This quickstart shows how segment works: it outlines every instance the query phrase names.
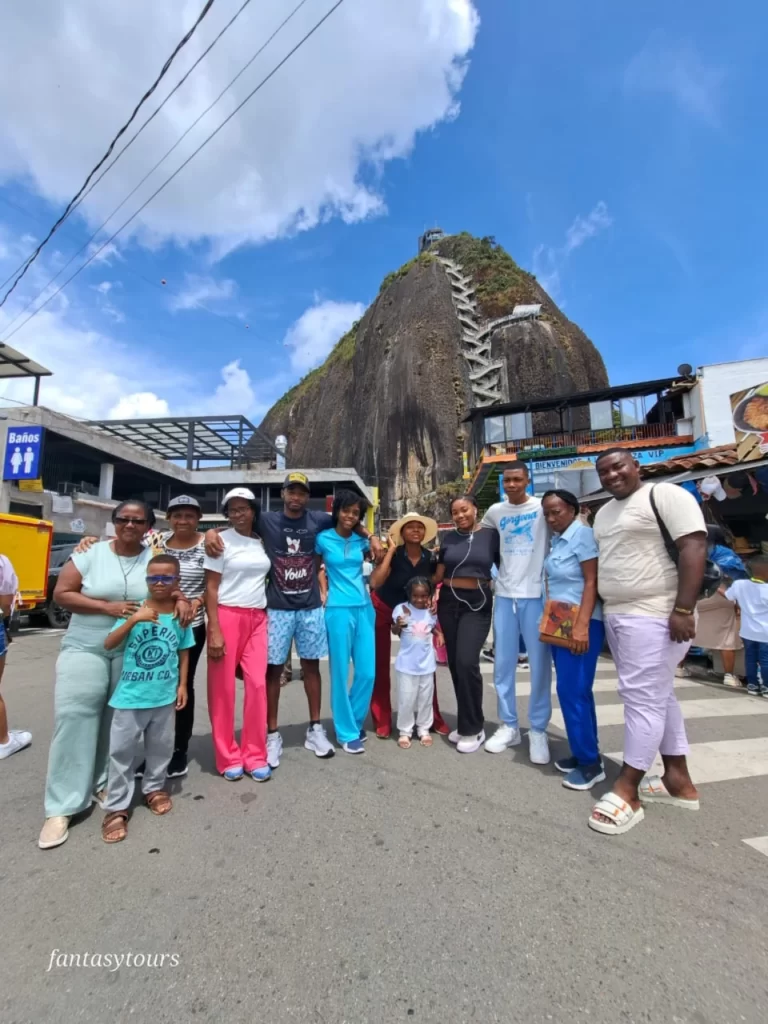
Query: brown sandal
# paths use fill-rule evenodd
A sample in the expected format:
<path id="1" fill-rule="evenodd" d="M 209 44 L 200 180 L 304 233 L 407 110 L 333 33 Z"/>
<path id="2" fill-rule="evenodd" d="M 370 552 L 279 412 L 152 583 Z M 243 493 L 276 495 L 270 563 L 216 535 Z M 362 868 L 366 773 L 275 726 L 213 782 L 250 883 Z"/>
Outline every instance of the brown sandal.
<path id="1" fill-rule="evenodd" d="M 127 835 L 127 827 L 128 815 L 124 810 L 107 813 L 102 823 L 102 838 L 104 842 L 111 844 L 123 841 Z"/>
<path id="2" fill-rule="evenodd" d="M 146 803 L 150 810 L 157 815 L 163 815 L 168 813 L 172 808 L 172 801 L 168 793 L 161 791 L 155 791 L 145 796 Z"/>

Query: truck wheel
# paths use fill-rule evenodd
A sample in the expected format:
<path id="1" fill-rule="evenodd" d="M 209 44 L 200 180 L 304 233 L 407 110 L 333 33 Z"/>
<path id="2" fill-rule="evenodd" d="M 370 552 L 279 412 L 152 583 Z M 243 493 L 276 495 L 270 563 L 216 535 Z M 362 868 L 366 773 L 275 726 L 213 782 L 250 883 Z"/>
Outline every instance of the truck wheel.
<path id="1" fill-rule="evenodd" d="M 58 605 L 55 601 L 51 601 L 46 608 L 46 615 L 48 623 L 52 628 L 57 628 L 64 629 L 68 627 L 71 616 L 71 612 Z"/>

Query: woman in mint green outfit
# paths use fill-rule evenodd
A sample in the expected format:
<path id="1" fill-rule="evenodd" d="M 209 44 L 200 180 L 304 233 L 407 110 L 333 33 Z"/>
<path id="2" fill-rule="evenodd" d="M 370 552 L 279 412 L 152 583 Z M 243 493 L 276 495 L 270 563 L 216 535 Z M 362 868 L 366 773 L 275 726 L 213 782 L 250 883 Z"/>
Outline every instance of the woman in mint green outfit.
<path id="1" fill-rule="evenodd" d="M 57 602 L 73 613 L 56 665 L 54 732 L 50 748 L 45 798 L 46 819 L 38 843 L 43 850 L 60 845 L 67 840 L 69 818 L 87 809 L 106 787 L 111 713 L 107 702 L 121 674 L 122 652 L 104 650 L 104 641 L 118 619 L 131 615 L 147 597 L 146 566 L 153 553 L 141 543 L 145 533 L 154 525 L 155 518 L 149 507 L 140 501 L 127 501 L 112 510 L 116 539 L 95 544 L 87 551 L 74 554 L 61 571 L 54 595 Z"/>

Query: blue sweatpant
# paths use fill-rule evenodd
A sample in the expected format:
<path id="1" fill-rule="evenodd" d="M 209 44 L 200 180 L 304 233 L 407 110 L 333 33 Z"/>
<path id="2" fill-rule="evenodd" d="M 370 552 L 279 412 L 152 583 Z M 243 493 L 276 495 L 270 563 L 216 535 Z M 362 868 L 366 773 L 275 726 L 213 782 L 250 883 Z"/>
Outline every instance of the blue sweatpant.
<path id="1" fill-rule="evenodd" d="M 599 760 L 598 732 L 593 687 L 598 658 L 603 646 L 605 631 L 603 621 L 592 619 L 589 626 L 589 649 L 584 655 L 577 655 L 565 648 L 553 646 L 552 651 L 556 672 L 556 687 L 571 752 L 581 767 L 596 765 Z"/>
<path id="2" fill-rule="evenodd" d="M 361 607 L 334 607 L 325 609 L 325 620 L 328 638 L 331 684 L 331 705 L 335 732 L 338 741 L 343 744 L 359 738 L 371 700 L 375 676 L 375 615 L 372 603 L 370 603 Z M 350 659 L 353 665 L 353 682 L 349 687 L 349 671 Z"/>
<path id="3" fill-rule="evenodd" d="M 533 730 L 545 732 L 551 717 L 551 700 L 552 664 L 549 646 L 539 642 L 539 625 L 543 612 L 543 600 L 539 598 L 517 599 L 496 596 L 494 612 L 495 649 L 494 654 L 494 682 L 497 693 L 498 714 L 500 721 L 513 728 L 518 728 L 515 687 L 520 635 L 524 640 L 529 660 L 531 691 L 529 706 L 529 723 Z"/>

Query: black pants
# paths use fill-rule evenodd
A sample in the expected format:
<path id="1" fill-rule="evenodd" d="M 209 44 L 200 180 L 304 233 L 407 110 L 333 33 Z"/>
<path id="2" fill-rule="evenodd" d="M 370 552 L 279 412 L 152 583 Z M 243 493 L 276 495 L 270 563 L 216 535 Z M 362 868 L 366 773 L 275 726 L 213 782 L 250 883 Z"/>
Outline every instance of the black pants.
<path id="1" fill-rule="evenodd" d="M 187 683 L 188 699 L 186 706 L 176 713 L 174 751 L 186 754 L 191 736 L 193 731 L 195 703 L 194 678 L 197 666 L 206 641 L 206 625 L 203 623 L 193 628 L 195 644 L 189 651 Z"/>
<path id="2" fill-rule="evenodd" d="M 476 736 L 484 727 L 483 705 L 483 683 L 479 663 L 481 649 L 487 638 L 491 626 L 493 597 L 488 588 L 473 590 L 456 589 L 457 599 L 448 584 L 444 583 L 440 591 L 438 606 L 438 619 L 445 638 L 448 663 L 456 695 L 458 714 L 457 730 L 461 736 Z"/>

